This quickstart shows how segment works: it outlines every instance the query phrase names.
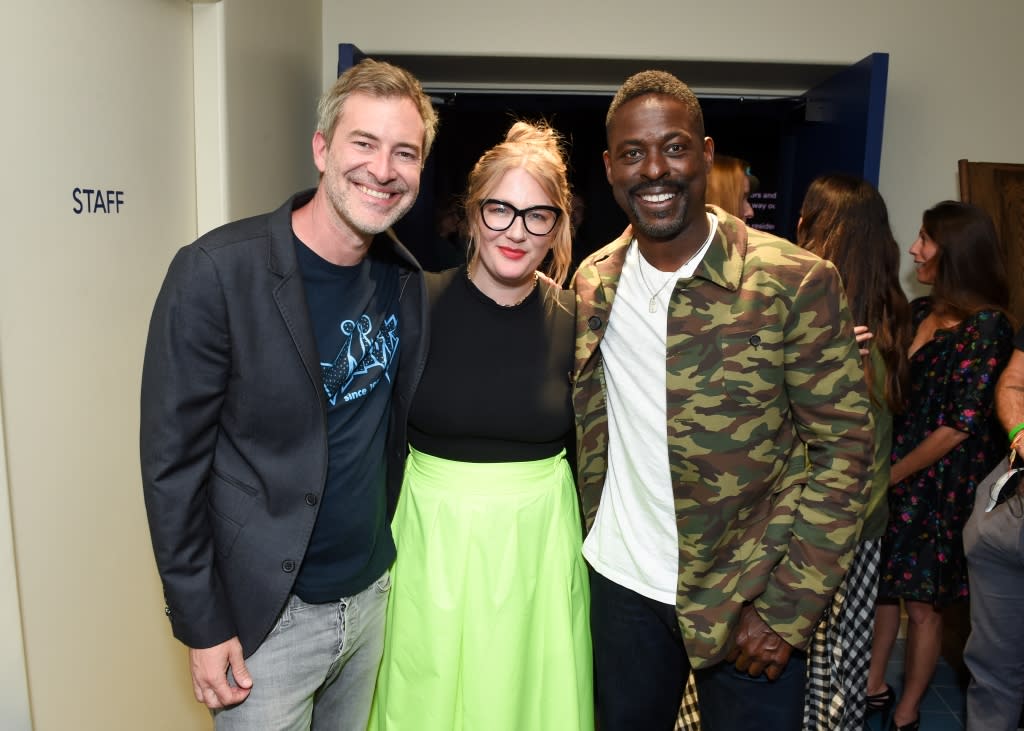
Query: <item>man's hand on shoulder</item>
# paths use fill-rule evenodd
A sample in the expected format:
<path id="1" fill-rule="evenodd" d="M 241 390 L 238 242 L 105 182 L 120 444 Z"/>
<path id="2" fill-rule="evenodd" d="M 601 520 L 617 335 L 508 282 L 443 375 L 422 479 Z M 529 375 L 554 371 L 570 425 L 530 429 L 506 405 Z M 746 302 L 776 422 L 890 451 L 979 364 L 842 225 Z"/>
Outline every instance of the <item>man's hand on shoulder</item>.
<path id="1" fill-rule="evenodd" d="M 752 605 L 747 605 L 742 608 L 739 620 L 731 639 L 731 648 L 726 658 L 726 662 L 733 662 L 738 670 L 754 677 L 764 674 L 771 680 L 776 680 L 787 664 L 793 648 L 760 617 Z"/>
<path id="2" fill-rule="evenodd" d="M 189 656 L 194 692 L 197 701 L 204 704 L 212 710 L 239 704 L 247 698 L 252 687 L 252 680 L 244 662 L 242 648 L 237 636 L 210 648 L 200 649 L 189 648 Z M 227 677 L 229 668 L 236 685 L 229 685 Z"/>

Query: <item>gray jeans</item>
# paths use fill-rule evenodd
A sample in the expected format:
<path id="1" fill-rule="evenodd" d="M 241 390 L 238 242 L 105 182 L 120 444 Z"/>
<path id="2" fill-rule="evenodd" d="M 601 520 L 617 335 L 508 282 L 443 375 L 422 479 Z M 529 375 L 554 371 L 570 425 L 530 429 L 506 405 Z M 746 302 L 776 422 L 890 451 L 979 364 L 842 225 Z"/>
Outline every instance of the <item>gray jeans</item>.
<path id="1" fill-rule="evenodd" d="M 967 731 L 1016 731 L 1024 702 L 1024 500 L 1018 495 L 997 506 L 990 513 L 983 512 L 994 480 L 1007 471 L 1006 460 L 978 486 L 974 509 L 962 536 L 969 567 L 971 630 L 964 653 L 964 661 L 973 675 L 967 693 Z"/>
<path id="2" fill-rule="evenodd" d="M 325 604 L 308 604 L 292 594 L 267 639 L 245 662 L 253 680 L 252 692 L 240 705 L 214 712 L 216 731 L 296 731 L 300 730 L 365 731 L 369 715 L 378 668 L 382 654 L 387 603 L 390 586 L 390 574 L 386 572 L 381 578 L 358 595 Z"/>

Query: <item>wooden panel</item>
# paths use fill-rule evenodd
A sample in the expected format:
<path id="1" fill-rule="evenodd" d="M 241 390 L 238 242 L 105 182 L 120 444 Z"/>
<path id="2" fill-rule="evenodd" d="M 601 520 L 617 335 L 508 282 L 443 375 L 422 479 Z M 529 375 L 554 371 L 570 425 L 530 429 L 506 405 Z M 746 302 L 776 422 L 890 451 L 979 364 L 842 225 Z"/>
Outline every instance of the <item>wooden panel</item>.
<path id="1" fill-rule="evenodd" d="M 974 162 L 960 159 L 959 164 L 960 200 L 978 205 L 991 215 L 1000 239 L 1000 243 L 1007 269 L 1010 289 L 1010 306 L 1019 326 L 1024 322 L 1024 164 Z"/>

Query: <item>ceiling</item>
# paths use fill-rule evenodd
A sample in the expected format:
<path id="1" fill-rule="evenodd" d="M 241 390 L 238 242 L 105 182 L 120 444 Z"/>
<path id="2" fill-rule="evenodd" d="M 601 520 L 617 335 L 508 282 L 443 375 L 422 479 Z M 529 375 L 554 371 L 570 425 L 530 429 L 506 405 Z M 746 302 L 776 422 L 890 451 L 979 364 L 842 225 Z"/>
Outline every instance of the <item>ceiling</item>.
<path id="1" fill-rule="evenodd" d="M 417 77 L 428 92 L 475 91 L 578 93 L 613 93 L 627 77 L 639 71 L 652 68 L 668 71 L 687 83 L 698 95 L 768 98 L 800 95 L 840 70 L 845 65 L 767 62 L 642 59 L 576 58 L 398 54 L 372 53 L 372 57 L 388 61 L 407 69 Z"/>

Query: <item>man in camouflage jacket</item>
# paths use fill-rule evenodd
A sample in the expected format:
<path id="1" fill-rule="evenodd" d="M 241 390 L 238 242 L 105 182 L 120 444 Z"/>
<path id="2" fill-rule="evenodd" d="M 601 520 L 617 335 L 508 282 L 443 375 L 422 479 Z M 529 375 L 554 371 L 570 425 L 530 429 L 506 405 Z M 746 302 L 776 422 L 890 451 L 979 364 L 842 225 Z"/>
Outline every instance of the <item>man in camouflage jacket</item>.
<path id="1" fill-rule="evenodd" d="M 610 184 L 632 224 L 622 236 L 586 259 L 576 273 L 577 329 L 574 399 L 579 455 L 579 485 L 588 531 L 593 528 L 617 451 L 667 453 L 666 493 L 678 537 L 677 580 L 664 643 L 630 623 L 650 607 L 664 606 L 641 591 L 630 606 L 630 581 L 610 581 L 586 548 L 592 566 L 595 678 L 602 729 L 671 728 L 689 667 L 696 671 L 704 729 L 799 728 L 804 683 L 801 652 L 851 560 L 869 483 L 872 431 L 861 364 L 841 283 L 832 265 L 782 239 L 746 227 L 742 221 L 704 203 L 704 188 L 713 153 L 695 97 L 683 83 L 663 72 L 644 72 L 625 82 L 608 114 L 609 150 L 604 154 Z M 623 444 L 615 435 L 632 426 L 609 428 L 610 387 L 637 388 L 633 370 L 611 372 L 602 344 L 620 310 L 613 310 L 621 280 L 628 276 L 653 314 L 660 303 L 668 312 L 663 338 L 666 428 L 658 443 Z M 663 355 L 637 346 L 627 351 L 626 366 Z M 658 273 L 677 271 L 675 285 L 658 292 L 649 280 Z M 678 644 L 679 662 L 662 647 L 648 656 L 644 647 Z M 626 402 L 619 423 L 634 417 L 634 402 Z M 620 304 L 622 322 L 632 313 L 646 310 Z M 626 343 L 643 343 L 635 328 L 626 333 Z M 781 679 L 788 667 L 794 678 L 784 693 Z"/>

